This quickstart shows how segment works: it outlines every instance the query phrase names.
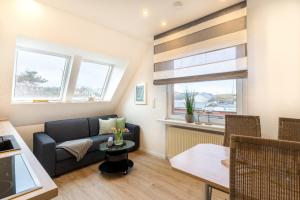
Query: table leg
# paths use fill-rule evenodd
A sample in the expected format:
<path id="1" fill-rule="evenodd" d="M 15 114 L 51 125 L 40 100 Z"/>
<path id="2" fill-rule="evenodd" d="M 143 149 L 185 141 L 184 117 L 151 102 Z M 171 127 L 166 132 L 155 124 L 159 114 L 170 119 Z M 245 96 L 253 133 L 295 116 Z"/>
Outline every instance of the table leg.
<path id="1" fill-rule="evenodd" d="M 211 200 L 212 194 L 212 187 L 210 185 L 206 184 L 205 185 L 205 191 L 203 195 L 203 200 Z"/>

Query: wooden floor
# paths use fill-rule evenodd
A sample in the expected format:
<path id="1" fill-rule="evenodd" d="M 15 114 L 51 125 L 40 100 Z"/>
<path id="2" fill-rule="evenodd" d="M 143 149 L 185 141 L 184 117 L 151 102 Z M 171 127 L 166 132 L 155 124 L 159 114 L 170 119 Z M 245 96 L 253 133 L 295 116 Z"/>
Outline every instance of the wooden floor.
<path id="1" fill-rule="evenodd" d="M 201 200 L 200 197 L 203 190 L 203 183 L 196 179 L 175 171 L 171 168 L 167 160 L 160 159 L 142 152 L 130 153 L 129 157 L 134 161 L 135 165 L 127 175 L 109 176 L 100 174 L 98 170 L 98 164 L 95 164 L 59 177 L 55 179 L 55 181 L 59 188 L 59 195 L 55 200 L 108 200 L 180 200 Z M 217 191 L 213 191 L 213 199 L 218 200 L 228 199 L 227 195 Z"/>

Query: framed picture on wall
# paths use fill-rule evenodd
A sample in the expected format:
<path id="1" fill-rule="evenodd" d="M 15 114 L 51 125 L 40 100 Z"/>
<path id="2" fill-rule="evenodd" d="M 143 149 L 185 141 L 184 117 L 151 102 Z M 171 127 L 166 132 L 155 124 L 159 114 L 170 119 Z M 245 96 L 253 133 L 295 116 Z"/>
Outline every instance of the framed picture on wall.
<path id="1" fill-rule="evenodd" d="M 146 84 L 144 83 L 138 83 L 140 84 L 136 84 L 135 89 L 135 104 L 141 105 L 145 105 L 146 103 Z"/>

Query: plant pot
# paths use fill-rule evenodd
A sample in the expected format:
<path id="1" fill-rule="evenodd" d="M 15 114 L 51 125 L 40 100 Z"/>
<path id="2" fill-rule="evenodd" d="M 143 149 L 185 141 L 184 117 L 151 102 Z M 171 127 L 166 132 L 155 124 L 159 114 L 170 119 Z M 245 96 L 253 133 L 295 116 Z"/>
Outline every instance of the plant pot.
<path id="1" fill-rule="evenodd" d="M 185 114 L 185 119 L 187 123 L 193 123 L 194 122 L 194 118 L 192 114 Z"/>

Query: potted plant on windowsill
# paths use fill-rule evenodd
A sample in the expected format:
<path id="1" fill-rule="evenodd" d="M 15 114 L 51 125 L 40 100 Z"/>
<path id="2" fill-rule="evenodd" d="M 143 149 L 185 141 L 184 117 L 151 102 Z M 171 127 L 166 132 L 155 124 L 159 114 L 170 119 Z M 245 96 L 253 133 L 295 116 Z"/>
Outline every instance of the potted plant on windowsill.
<path id="1" fill-rule="evenodd" d="M 185 102 L 186 110 L 185 119 L 187 123 L 193 123 L 194 121 L 194 117 L 193 117 L 195 105 L 195 93 L 193 92 L 190 93 L 187 89 L 185 92 Z"/>

